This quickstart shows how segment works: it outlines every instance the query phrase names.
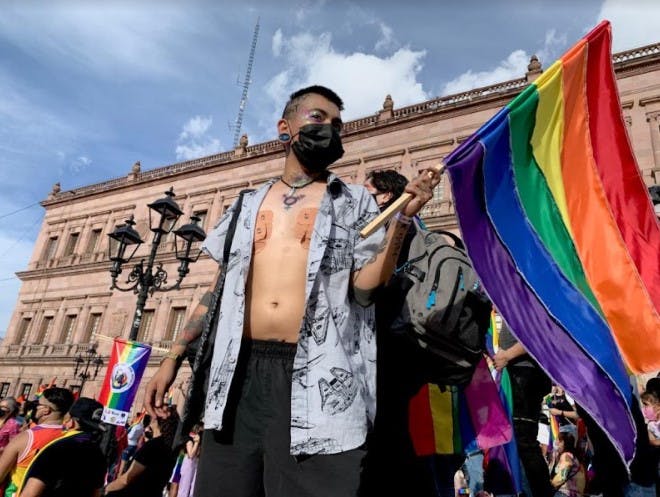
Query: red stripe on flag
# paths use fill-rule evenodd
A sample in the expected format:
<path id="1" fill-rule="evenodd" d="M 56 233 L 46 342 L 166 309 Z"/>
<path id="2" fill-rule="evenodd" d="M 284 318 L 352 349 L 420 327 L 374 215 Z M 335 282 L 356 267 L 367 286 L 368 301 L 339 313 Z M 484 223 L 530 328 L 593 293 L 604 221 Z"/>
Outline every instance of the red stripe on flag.
<path id="1" fill-rule="evenodd" d="M 425 384 L 413 398 L 409 401 L 409 431 L 415 451 L 418 456 L 432 455 L 436 453 L 435 440 L 432 415 L 430 406 L 429 391 L 428 384 Z"/>
<path id="2" fill-rule="evenodd" d="M 607 29 L 596 29 L 587 36 L 588 47 L 587 64 L 587 91 L 589 126 L 594 158 L 610 208 L 625 244 L 656 309 L 660 309 L 660 258 L 657 253 L 660 248 L 660 232 L 647 189 L 639 170 L 627 135 L 611 61 L 611 27 L 608 23 Z"/>

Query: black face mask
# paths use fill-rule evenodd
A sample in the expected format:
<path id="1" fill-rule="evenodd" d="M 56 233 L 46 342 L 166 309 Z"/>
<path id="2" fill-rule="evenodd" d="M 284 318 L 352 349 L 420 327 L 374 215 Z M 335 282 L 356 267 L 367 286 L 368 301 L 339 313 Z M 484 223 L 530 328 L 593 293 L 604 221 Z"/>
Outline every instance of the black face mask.
<path id="1" fill-rule="evenodd" d="M 292 143 L 292 149 L 301 164 L 310 172 L 322 172 L 331 164 L 343 156 L 344 152 L 338 131 L 330 124 L 306 124 L 300 128 L 298 135 L 298 140 Z"/>

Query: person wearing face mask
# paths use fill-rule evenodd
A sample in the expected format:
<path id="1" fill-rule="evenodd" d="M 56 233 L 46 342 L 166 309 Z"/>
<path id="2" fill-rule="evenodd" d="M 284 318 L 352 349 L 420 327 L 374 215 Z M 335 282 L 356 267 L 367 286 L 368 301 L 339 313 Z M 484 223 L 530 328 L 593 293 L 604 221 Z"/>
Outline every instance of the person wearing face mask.
<path id="1" fill-rule="evenodd" d="M 655 392 L 647 391 L 641 395 L 642 406 L 642 412 L 647 423 L 649 435 L 649 439 L 652 446 L 656 447 L 660 447 L 660 400 Z"/>
<path id="2" fill-rule="evenodd" d="M 21 486 L 27 469 L 39 450 L 63 434 L 65 430 L 63 423 L 64 416 L 69 410 L 74 400 L 72 392 L 67 389 L 55 387 L 44 390 L 43 395 L 39 398 L 35 414 L 37 425 L 20 433 L 8 444 L 0 456 L 0 481 L 3 481 L 9 474 L 10 480 L 5 490 L 5 497 L 13 497 Z"/>
<path id="3" fill-rule="evenodd" d="M 0 455 L 12 438 L 13 439 L 20 431 L 20 424 L 16 419 L 16 415 L 18 412 L 18 402 L 12 397 L 8 397 L 0 400 Z"/>
<path id="4" fill-rule="evenodd" d="M 106 473 L 106 461 L 100 447 L 101 436 L 106 428 L 100 423 L 103 409 L 103 405 L 91 398 L 80 397 L 72 406 L 64 418 L 64 425 L 67 430 L 66 434 L 42 448 L 26 472 L 23 486 L 20 490 L 20 497 L 97 497 L 101 495 Z"/>
<path id="5" fill-rule="evenodd" d="M 411 219 L 429 199 L 441 176 L 428 169 L 406 187 L 412 198 L 390 226 L 362 240 L 358 232 L 380 213 L 375 201 L 362 185 L 348 185 L 327 169 L 345 154 L 341 138 L 343 101 L 330 89 L 314 85 L 292 94 L 276 127 L 284 151 L 284 168 L 280 176 L 244 195 L 228 259 L 222 296 L 218 301 L 209 291 L 194 311 L 179 338 L 146 389 L 146 407 L 155 416 L 166 416 L 163 399 L 191 342 L 203 333 L 206 310 L 217 308 L 218 321 L 204 412 L 205 425 L 196 482 L 195 495 L 267 496 L 352 496 L 357 492 L 366 436 L 375 414 L 376 351 L 373 300 L 374 291 L 390 278 Z M 204 242 L 205 251 L 220 263 L 236 203 L 226 212 Z"/>

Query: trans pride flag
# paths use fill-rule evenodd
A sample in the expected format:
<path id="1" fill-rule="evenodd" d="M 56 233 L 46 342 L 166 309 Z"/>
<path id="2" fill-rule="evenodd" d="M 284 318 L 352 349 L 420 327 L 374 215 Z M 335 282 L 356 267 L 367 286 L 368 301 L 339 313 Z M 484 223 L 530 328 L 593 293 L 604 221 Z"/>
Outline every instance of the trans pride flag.
<path id="1" fill-rule="evenodd" d="M 583 38 L 524 91 L 444 160 L 450 176 L 458 221 L 470 257 L 486 291 L 509 327 L 555 382 L 561 385 L 602 426 L 624 461 L 632 461 L 636 433 L 630 410 L 632 400 L 627 370 L 645 372 L 660 369 L 660 257 L 660 231 L 625 132 L 611 61 L 611 27 L 606 20 Z"/>
<path id="2" fill-rule="evenodd" d="M 115 337 L 110 361 L 98 401 L 104 405 L 102 420 L 111 424 L 123 426 L 127 422 L 130 410 L 149 358 L 151 351 L 151 347 L 144 344 Z"/>

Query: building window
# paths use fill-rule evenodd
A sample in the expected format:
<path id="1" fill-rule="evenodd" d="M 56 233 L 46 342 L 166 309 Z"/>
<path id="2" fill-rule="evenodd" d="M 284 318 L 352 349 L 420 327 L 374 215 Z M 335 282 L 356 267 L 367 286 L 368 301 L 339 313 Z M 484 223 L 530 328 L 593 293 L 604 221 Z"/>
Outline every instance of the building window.
<path id="1" fill-rule="evenodd" d="M 185 318 L 186 311 L 186 307 L 175 307 L 171 309 L 166 335 L 164 339 L 167 341 L 173 341 L 178 337 L 179 333 L 183 326 Z"/>
<path id="2" fill-rule="evenodd" d="M 0 383 L 0 399 L 3 399 L 7 397 L 9 392 L 10 384 L 9 382 L 4 382 Z"/>
<path id="3" fill-rule="evenodd" d="M 154 315 L 154 310 L 143 310 L 142 318 L 138 332 L 137 339 L 138 342 L 148 342 L 151 338 L 151 327 Z"/>
<path id="4" fill-rule="evenodd" d="M 79 233 L 71 233 L 69 236 L 66 247 L 65 248 L 63 256 L 66 257 L 74 254 L 76 246 L 78 241 L 79 235 Z"/>
<path id="5" fill-rule="evenodd" d="M 102 231 L 101 229 L 93 229 L 90 234 L 85 252 L 87 254 L 94 254 L 97 250 L 98 243 L 100 239 Z"/>
<path id="6" fill-rule="evenodd" d="M 20 395 L 26 400 L 28 399 L 32 388 L 32 384 L 30 383 L 23 383 L 21 389 L 21 393 Z"/>
<path id="7" fill-rule="evenodd" d="M 65 318 L 64 323 L 60 337 L 60 343 L 71 343 L 73 338 L 74 331 L 77 318 L 77 315 L 67 315 Z"/>
<path id="8" fill-rule="evenodd" d="M 58 237 L 54 236 L 49 238 L 45 247 L 42 260 L 46 261 L 54 258 L 57 247 L 58 241 Z"/>
<path id="9" fill-rule="evenodd" d="M 24 344 L 27 342 L 28 334 L 31 322 L 31 318 L 23 318 L 21 321 L 16 335 L 15 344 Z"/>
<path id="10" fill-rule="evenodd" d="M 85 330 L 85 334 L 83 342 L 90 342 L 95 334 L 98 333 L 102 315 L 101 313 L 91 313 Z"/>
<path id="11" fill-rule="evenodd" d="M 198 210 L 200 211 L 195 211 L 194 210 L 193 215 L 201 219 L 198 221 L 198 225 L 203 229 L 205 229 L 208 211 L 206 210 Z"/>
<path id="12" fill-rule="evenodd" d="M 35 343 L 39 344 L 43 343 L 47 343 L 51 333 L 54 322 L 54 317 L 50 316 L 45 316 L 42 320 L 41 325 L 39 329 L 39 333 L 35 341 Z"/>

